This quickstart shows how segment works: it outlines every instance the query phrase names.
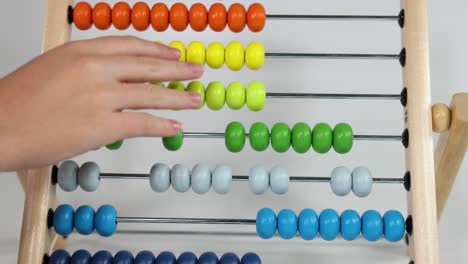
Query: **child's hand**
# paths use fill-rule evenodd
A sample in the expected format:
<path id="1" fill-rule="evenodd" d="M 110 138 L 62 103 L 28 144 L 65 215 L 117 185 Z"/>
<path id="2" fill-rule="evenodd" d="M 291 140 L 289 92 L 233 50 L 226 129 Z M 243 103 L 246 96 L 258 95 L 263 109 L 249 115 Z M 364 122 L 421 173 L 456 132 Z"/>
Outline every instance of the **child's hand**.
<path id="1" fill-rule="evenodd" d="M 125 109 L 179 109 L 196 108 L 200 101 L 200 95 L 144 84 L 151 81 L 163 81 L 195 79 L 202 75 L 204 69 L 201 65 L 179 62 L 179 54 L 177 50 L 161 45 L 131 37 L 109 37 L 91 40 L 71 42 L 40 56 L 0 81 L 0 171 L 22 169 L 48 165 L 102 146 L 124 138 L 135 137 L 176 135 L 182 128 L 178 122 L 140 112 L 121 112 Z"/>

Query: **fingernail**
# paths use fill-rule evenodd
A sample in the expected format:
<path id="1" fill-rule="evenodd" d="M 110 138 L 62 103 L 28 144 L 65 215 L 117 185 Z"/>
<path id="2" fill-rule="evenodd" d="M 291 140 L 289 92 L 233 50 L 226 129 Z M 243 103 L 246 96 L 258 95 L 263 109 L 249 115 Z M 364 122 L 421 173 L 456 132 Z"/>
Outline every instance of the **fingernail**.
<path id="1" fill-rule="evenodd" d="M 170 121 L 174 130 L 178 132 L 181 130 L 182 126 L 178 121 L 172 120 Z"/>
<path id="2" fill-rule="evenodd" d="M 198 75 L 203 73 L 204 71 L 204 66 L 199 64 L 194 63 L 190 63 L 190 67 L 192 71 L 192 73 Z"/>
<path id="3" fill-rule="evenodd" d="M 198 107 L 200 105 L 201 99 L 201 95 L 197 93 L 191 92 L 189 92 L 189 93 L 191 97 L 192 105 Z"/>
<path id="4" fill-rule="evenodd" d="M 179 59 L 181 55 L 181 51 L 180 50 L 175 48 L 171 48 L 171 53 L 175 59 L 176 58 Z"/>

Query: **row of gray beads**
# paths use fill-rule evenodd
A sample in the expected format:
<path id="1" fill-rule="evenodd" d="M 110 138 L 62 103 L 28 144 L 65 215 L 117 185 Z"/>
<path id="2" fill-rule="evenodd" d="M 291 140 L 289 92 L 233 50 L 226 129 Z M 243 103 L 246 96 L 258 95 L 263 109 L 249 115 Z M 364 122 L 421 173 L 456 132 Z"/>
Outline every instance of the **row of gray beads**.
<path id="1" fill-rule="evenodd" d="M 164 192 L 168 190 L 171 185 L 176 192 L 187 192 L 191 187 L 194 192 L 198 194 L 205 194 L 210 190 L 211 186 L 215 192 L 221 194 L 226 194 L 232 189 L 232 171 L 230 167 L 226 166 L 218 166 L 211 172 L 210 168 L 205 164 L 198 164 L 193 167 L 192 171 L 186 166 L 182 164 L 176 164 L 170 170 L 169 166 L 163 163 L 157 163 L 151 169 L 149 179 L 151 188 L 156 192 Z"/>
<path id="2" fill-rule="evenodd" d="M 96 163 L 92 162 L 88 162 L 84 163 L 80 168 L 77 163 L 71 160 L 66 161 L 61 163 L 58 168 L 57 177 L 57 181 L 59 186 L 63 191 L 70 192 L 75 191 L 79 185 L 82 190 L 88 192 L 93 192 L 97 190 L 100 182 L 100 168 Z"/>
<path id="3" fill-rule="evenodd" d="M 355 168 L 352 172 L 346 167 L 340 166 L 332 170 L 330 183 L 331 187 L 334 194 L 338 196 L 346 196 L 352 191 L 356 196 L 361 197 L 367 197 L 371 193 L 373 180 L 370 171 L 365 167 L 359 167 Z"/>
<path id="4" fill-rule="evenodd" d="M 290 177 L 287 168 L 282 166 L 275 166 L 268 173 L 268 170 L 262 166 L 255 166 L 250 169 L 249 174 L 249 186 L 251 191 L 256 194 L 262 194 L 266 192 L 270 188 L 274 194 L 284 194 L 288 192 Z"/>

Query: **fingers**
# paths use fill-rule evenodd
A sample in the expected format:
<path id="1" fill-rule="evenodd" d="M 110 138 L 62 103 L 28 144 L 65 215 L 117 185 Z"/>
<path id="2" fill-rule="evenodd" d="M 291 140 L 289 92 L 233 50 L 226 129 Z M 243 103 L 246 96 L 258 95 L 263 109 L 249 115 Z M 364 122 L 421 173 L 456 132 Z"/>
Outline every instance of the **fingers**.
<path id="1" fill-rule="evenodd" d="M 165 119 L 160 117 L 154 116 L 150 114 L 141 112 L 123 112 L 119 113 L 116 112 L 114 116 L 118 131 L 122 133 L 118 138 L 146 137 L 166 137 L 175 135 L 181 131 L 182 127 L 180 123 L 174 120 Z"/>

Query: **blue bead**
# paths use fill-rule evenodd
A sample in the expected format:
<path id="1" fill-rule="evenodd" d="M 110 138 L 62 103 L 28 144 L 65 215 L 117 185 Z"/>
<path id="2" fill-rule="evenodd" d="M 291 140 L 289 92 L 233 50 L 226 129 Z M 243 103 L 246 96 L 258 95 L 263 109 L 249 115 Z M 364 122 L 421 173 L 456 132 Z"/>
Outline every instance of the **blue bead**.
<path id="1" fill-rule="evenodd" d="M 110 205 L 102 205 L 97 211 L 95 215 L 95 227 L 98 234 L 105 237 L 108 237 L 114 234 L 116 230 L 117 226 L 116 218 L 117 214 L 115 208 Z"/>
<path id="2" fill-rule="evenodd" d="M 140 252 L 136 255 L 134 262 L 134 264 L 154 264 L 155 262 L 155 257 L 153 253 L 149 251 L 145 250 Z"/>
<path id="3" fill-rule="evenodd" d="M 320 234 L 323 239 L 328 241 L 333 240 L 339 235 L 340 229 L 340 219 L 338 214 L 335 210 L 329 209 L 325 209 L 327 210 L 322 211 L 319 218 L 319 226 Z"/>
<path id="4" fill-rule="evenodd" d="M 377 211 L 373 210 L 367 210 L 362 216 L 362 234 L 365 239 L 372 242 L 379 240 L 382 236 L 383 232 L 383 221 L 382 217 Z"/>
<path id="5" fill-rule="evenodd" d="M 74 217 L 75 228 L 77 232 L 83 235 L 90 235 L 94 230 L 94 219 L 95 213 L 93 208 L 87 205 L 86 205 L 79 207 L 76 211 Z"/>
<path id="6" fill-rule="evenodd" d="M 219 262 L 219 260 L 216 254 L 212 252 L 206 252 L 200 255 L 198 264 L 218 264 Z"/>
<path id="7" fill-rule="evenodd" d="M 157 256 L 157 257 L 155 261 L 156 264 L 176 264 L 176 259 L 175 255 L 172 252 L 166 251 L 162 252 Z"/>
<path id="8" fill-rule="evenodd" d="M 58 250 L 54 252 L 50 256 L 48 264 L 68 264 L 70 260 L 70 256 L 68 252 L 65 250 Z"/>
<path id="9" fill-rule="evenodd" d="M 113 260 L 113 257 L 111 253 L 107 251 L 103 250 L 97 252 L 93 255 L 91 263 L 94 264 L 112 264 Z"/>
<path id="10" fill-rule="evenodd" d="M 92 257 L 91 253 L 86 250 L 83 249 L 75 251 L 71 257 L 71 259 L 70 264 L 90 264 L 91 262 Z"/>
<path id="11" fill-rule="evenodd" d="M 241 264 L 261 264 L 261 260 L 259 256 L 257 254 L 253 253 L 246 253 L 241 259 Z"/>
<path id="12" fill-rule="evenodd" d="M 74 226 L 73 220 L 74 216 L 74 210 L 72 206 L 67 204 L 62 204 L 56 208 L 53 219 L 54 229 L 56 233 L 63 236 L 67 236 L 71 234 L 73 230 Z"/>
<path id="13" fill-rule="evenodd" d="M 220 259 L 220 264 L 240 264 L 240 261 L 237 255 L 233 253 L 225 253 Z"/>
<path id="14" fill-rule="evenodd" d="M 311 240 L 315 238 L 317 236 L 319 227 L 319 221 L 318 216 L 314 210 L 310 209 L 304 209 L 300 212 L 298 220 L 298 227 L 300 236 L 305 240 Z"/>
<path id="15" fill-rule="evenodd" d="M 359 215 L 356 211 L 352 210 L 345 210 L 341 215 L 341 234 L 344 240 L 351 241 L 356 239 L 359 235 L 361 231 L 361 220 Z"/>
<path id="16" fill-rule="evenodd" d="M 197 264 L 198 260 L 197 256 L 194 253 L 190 252 L 184 252 L 179 256 L 177 260 L 177 264 Z"/>
<path id="17" fill-rule="evenodd" d="M 114 257 L 113 264 L 133 264 L 134 262 L 134 258 L 132 254 L 128 251 L 122 250 L 123 251 L 119 251 Z"/>
<path id="18" fill-rule="evenodd" d="M 261 238 L 266 239 L 272 238 L 275 235 L 277 226 L 277 221 L 276 216 L 273 210 L 269 208 L 264 208 L 259 211 L 258 211 L 256 219 L 256 229 L 257 233 Z"/>
<path id="19" fill-rule="evenodd" d="M 293 210 L 287 209 L 282 209 L 278 214 L 277 223 L 279 236 L 284 239 L 290 239 L 296 236 L 298 223 L 297 222 L 297 217 Z"/>
<path id="20" fill-rule="evenodd" d="M 384 228 L 384 235 L 386 240 L 390 242 L 396 242 L 400 241 L 403 237 L 405 232 L 405 221 L 403 215 L 399 212 L 394 210 L 390 210 L 385 213 L 383 218 Z"/>

